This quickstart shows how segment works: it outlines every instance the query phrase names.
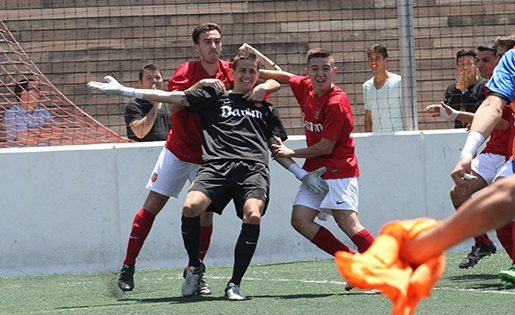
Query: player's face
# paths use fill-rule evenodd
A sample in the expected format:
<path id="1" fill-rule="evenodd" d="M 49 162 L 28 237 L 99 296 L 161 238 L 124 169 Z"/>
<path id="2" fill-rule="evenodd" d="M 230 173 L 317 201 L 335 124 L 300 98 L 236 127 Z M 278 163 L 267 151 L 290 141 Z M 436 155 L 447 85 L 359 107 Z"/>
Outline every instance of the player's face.
<path id="1" fill-rule="evenodd" d="M 507 52 L 508 49 L 505 47 L 500 46 L 498 47 L 497 48 L 497 54 L 496 63 L 498 63 L 506 52 Z"/>
<path id="2" fill-rule="evenodd" d="M 383 57 L 382 54 L 378 53 L 372 53 L 367 57 L 367 62 L 370 68 L 374 74 L 380 72 L 385 71 L 386 69 L 386 64 L 388 59 Z"/>
<path id="3" fill-rule="evenodd" d="M 478 69 L 481 77 L 486 78 L 490 78 L 492 75 L 494 69 L 497 64 L 496 60 L 496 56 L 492 51 L 488 50 L 484 51 L 478 51 L 476 56 L 477 66 Z"/>
<path id="4" fill-rule="evenodd" d="M 316 95 L 322 95 L 329 90 L 332 86 L 333 79 L 337 69 L 333 64 L 333 60 L 329 57 L 325 57 L 321 58 L 312 58 L 309 60 L 308 67 L 305 71 L 311 79 L 314 91 Z"/>
<path id="5" fill-rule="evenodd" d="M 201 60 L 205 62 L 212 63 L 216 63 L 220 57 L 222 49 L 222 44 L 221 37 L 220 33 L 216 30 L 210 30 L 212 31 L 207 31 L 199 35 L 199 45 L 195 44 L 194 48 L 199 54 Z"/>
<path id="6" fill-rule="evenodd" d="M 462 75 L 466 75 L 471 76 L 476 75 L 477 66 L 476 65 L 475 58 L 472 56 L 467 56 L 462 56 L 458 58 L 457 63 L 456 70 Z"/>
<path id="7" fill-rule="evenodd" d="M 143 75 L 143 77 L 140 83 L 143 89 L 157 89 L 162 90 L 163 88 L 163 79 L 161 74 L 160 71 L 156 70 L 144 70 Z"/>
<path id="8" fill-rule="evenodd" d="M 234 91 L 237 92 L 246 93 L 252 91 L 259 77 L 259 73 L 256 61 L 250 60 L 239 60 L 236 68 L 231 69 L 231 73 L 234 79 Z"/>

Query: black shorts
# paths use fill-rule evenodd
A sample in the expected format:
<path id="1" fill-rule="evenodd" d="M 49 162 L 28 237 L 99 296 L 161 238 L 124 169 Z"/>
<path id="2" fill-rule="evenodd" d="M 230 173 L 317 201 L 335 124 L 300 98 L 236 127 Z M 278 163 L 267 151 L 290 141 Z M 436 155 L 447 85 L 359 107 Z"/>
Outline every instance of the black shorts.
<path id="1" fill-rule="evenodd" d="M 265 204 L 262 215 L 265 214 L 269 199 L 269 171 L 268 166 L 260 162 L 246 161 L 227 160 L 223 161 L 211 161 L 201 165 L 191 186 L 189 191 L 198 191 L 203 193 L 212 200 L 212 205 L 206 211 L 211 211 L 221 214 L 223 210 L 232 198 L 236 209 L 237 215 L 241 220 L 243 217 L 243 206 L 246 200 L 253 198 L 263 200 Z"/>

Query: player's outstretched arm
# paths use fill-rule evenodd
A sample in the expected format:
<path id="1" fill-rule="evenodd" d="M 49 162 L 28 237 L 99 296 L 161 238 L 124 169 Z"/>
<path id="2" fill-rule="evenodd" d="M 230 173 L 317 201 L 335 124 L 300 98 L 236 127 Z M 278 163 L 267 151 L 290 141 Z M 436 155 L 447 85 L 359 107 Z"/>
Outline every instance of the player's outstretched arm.
<path id="1" fill-rule="evenodd" d="M 409 262 L 418 264 L 468 238 L 479 235 L 493 229 L 498 228 L 508 223 L 512 222 L 515 217 L 515 198 L 513 198 L 515 191 L 515 176 L 511 176 L 497 181 L 474 197 L 469 199 L 460 207 L 460 211 L 457 211 L 447 218 L 439 225 L 420 234 L 415 238 L 404 243 L 402 248 L 405 257 Z"/>
<path id="2" fill-rule="evenodd" d="M 289 78 L 294 75 L 288 72 L 283 71 L 267 70 L 260 70 L 260 78 L 268 79 L 272 79 L 282 84 L 288 84 L 289 82 Z"/>
<path id="3" fill-rule="evenodd" d="M 158 102 L 175 104 L 185 106 L 190 106 L 183 91 L 178 91 L 168 92 L 160 90 L 144 89 L 137 89 L 125 87 L 118 82 L 117 80 L 110 76 L 105 76 L 106 83 L 91 81 L 87 84 L 87 87 L 107 94 L 144 99 L 153 102 Z"/>
<path id="4" fill-rule="evenodd" d="M 329 190 L 328 184 L 322 177 L 328 169 L 324 166 L 312 172 L 308 172 L 300 167 L 292 158 L 279 156 L 273 158 L 282 166 L 286 169 L 293 173 L 296 177 L 304 183 L 312 193 L 323 195 L 327 194 Z M 280 138 L 275 137 L 270 139 L 270 144 L 277 144 L 282 145 L 282 142 Z"/>

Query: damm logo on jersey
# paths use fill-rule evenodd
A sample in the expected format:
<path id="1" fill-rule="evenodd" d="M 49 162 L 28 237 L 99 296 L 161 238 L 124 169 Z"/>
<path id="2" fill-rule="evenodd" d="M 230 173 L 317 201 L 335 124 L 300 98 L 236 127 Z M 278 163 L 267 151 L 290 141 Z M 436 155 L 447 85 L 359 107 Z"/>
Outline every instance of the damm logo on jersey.
<path id="1" fill-rule="evenodd" d="M 226 105 L 222 106 L 221 107 L 222 112 L 221 117 L 226 118 L 238 116 L 239 117 L 247 116 L 247 115 L 252 117 L 255 118 L 263 119 L 262 115 L 263 115 L 260 111 L 256 110 L 253 110 L 249 108 L 243 109 L 234 109 L 230 106 Z"/>
<path id="2" fill-rule="evenodd" d="M 323 125 L 320 123 L 315 123 L 308 121 L 305 120 L 305 116 L 303 112 L 302 118 L 303 124 L 306 130 L 313 132 L 322 132 L 323 130 Z"/>

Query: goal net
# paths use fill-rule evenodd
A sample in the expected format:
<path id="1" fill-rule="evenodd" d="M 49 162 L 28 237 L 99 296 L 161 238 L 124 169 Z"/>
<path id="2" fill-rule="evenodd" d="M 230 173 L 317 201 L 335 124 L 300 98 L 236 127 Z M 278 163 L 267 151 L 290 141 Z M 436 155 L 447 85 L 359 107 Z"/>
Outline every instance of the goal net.
<path id="1" fill-rule="evenodd" d="M 4 23 L 0 19 L 0 51 L 3 57 L 0 67 L 0 147 L 19 147 L 41 145 L 78 145 L 117 142 L 130 142 L 130 140 L 120 136 L 96 120 L 76 106 L 51 83 L 23 50 Z M 39 90 L 39 101 L 36 107 L 25 108 L 22 104 L 24 104 L 16 94 L 26 93 L 34 95 L 30 90 Z"/>

